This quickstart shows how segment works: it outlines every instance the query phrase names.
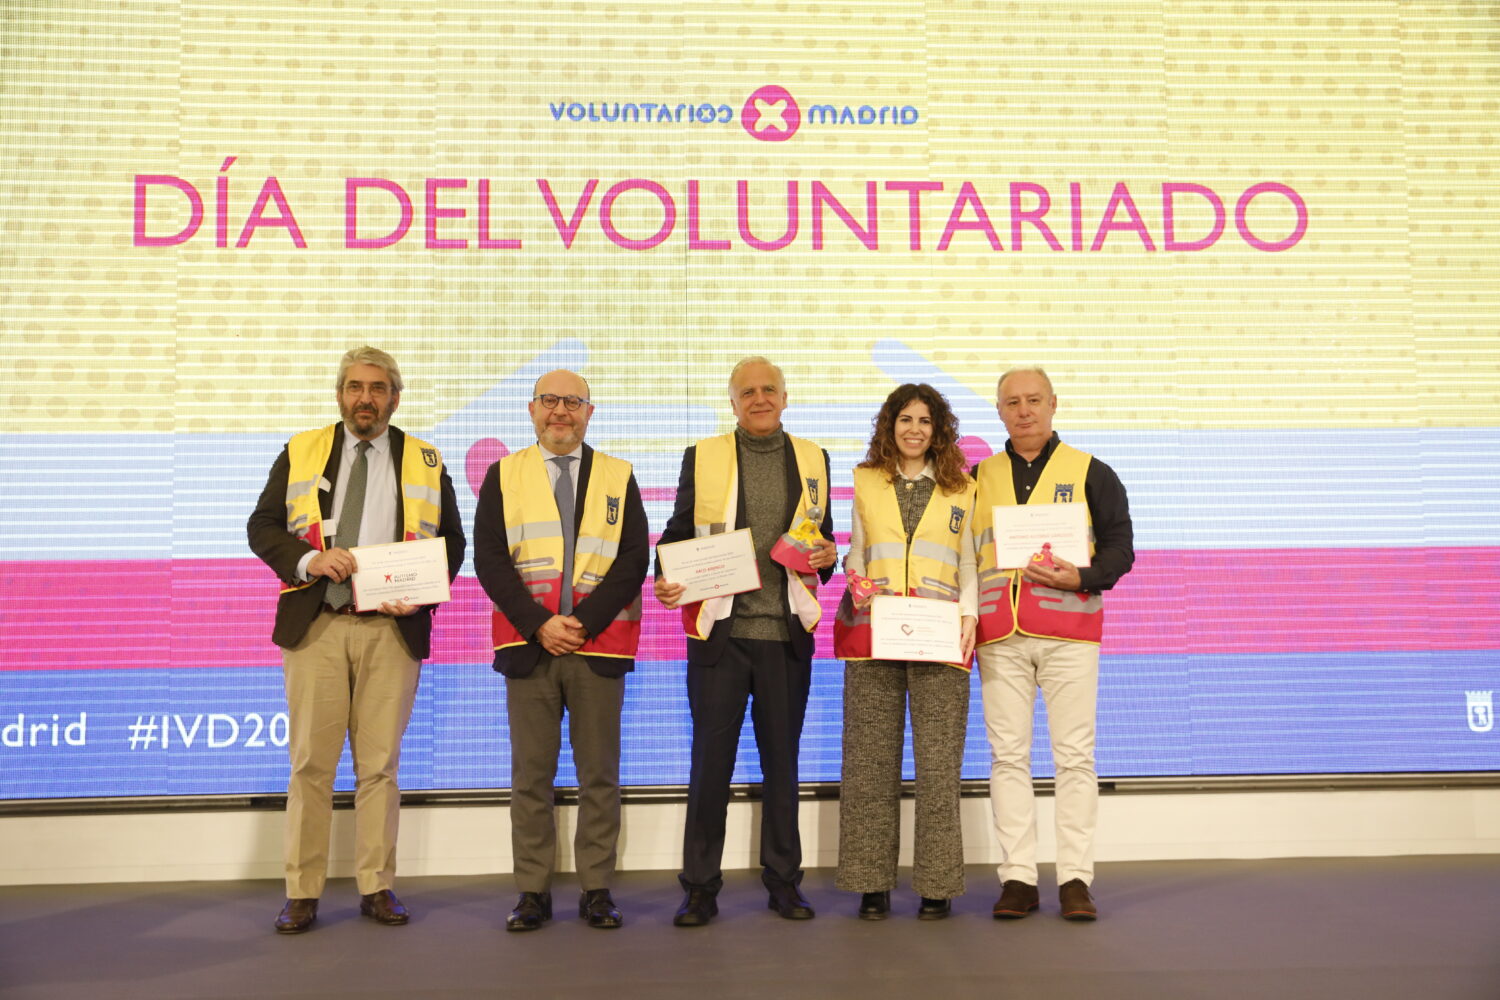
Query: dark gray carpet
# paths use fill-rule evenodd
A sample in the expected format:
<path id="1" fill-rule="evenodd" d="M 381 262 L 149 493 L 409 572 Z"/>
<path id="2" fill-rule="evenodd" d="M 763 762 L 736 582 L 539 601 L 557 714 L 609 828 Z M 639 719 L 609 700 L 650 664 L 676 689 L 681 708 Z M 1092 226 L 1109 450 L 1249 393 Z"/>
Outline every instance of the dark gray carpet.
<path id="1" fill-rule="evenodd" d="M 1101 865 L 1096 885 L 1103 918 L 1093 925 L 1060 920 L 1050 870 L 1043 871 L 1043 910 L 1022 921 L 996 922 L 988 914 L 997 892 L 992 868 L 971 867 L 968 890 L 947 922 L 918 923 L 910 891 L 898 891 L 892 919 L 871 923 L 853 918 L 857 897 L 833 890 L 831 870 L 810 871 L 804 887 L 820 913 L 812 922 L 785 922 L 769 911 L 754 872 L 730 873 L 716 922 L 703 929 L 674 929 L 670 920 L 680 897 L 672 873 L 634 872 L 621 875 L 615 893 L 628 921 L 620 931 L 590 930 L 576 918 L 577 885 L 567 878 L 557 885 L 558 918 L 538 933 L 507 934 L 502 923 L 515 897 L 509 877 L 408 878 L 398 888 L 415 917 L 406 928 L 383 928 L 359 917 L 352 882 L 332 882 L 315 929 L 298 937 L 278 937 L 269 927 L 282 901 L 278 882 L 231 882 L 0 888 L 0 997 L 61 998 L 419 997 L 843 998 L 1083 998 L 1112 1000 L 1356 998 L 1360 1000 L 1495 1000 L 1500 997 L 1500 856 L 1131 863 Z"/>

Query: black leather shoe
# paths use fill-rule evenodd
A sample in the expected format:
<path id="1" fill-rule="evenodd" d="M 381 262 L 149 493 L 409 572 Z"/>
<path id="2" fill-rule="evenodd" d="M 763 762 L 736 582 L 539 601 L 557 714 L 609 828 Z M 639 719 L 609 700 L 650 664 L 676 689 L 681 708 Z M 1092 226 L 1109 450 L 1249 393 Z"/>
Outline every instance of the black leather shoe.
<path id="1" fill-rule="evenodd" d="M 938 920 L 946 918 L 951 914 L 951 901 L 947 899 L 941 899 L 922 897 L 917 915 L 919 920 Z"/>
<path id="2" fill-rule="evenodd" d="M 776 911 L 782 918 L 792 920 L 803 920 L 812 919 L 815 915 L 813 908 L 795 885 L 779 884 L 769 887 L 768 908 Z"/>
<path id="3" fill-rule="evenodd" d="M 1018 919 L 1039 908 L 1039 894 L 1037 886 L 1018 880 L 1007 880 L 1002 885 L 1002 894 L 994 905 L 992 914 L 995 919 Z"/>
<path id="4" fill-rule="evenodd" d="M 552 918 L 552 901 L 550 892 L 522 892 L 516 906 L 507 918 L 506 929 L 513 932 L 538 930 L 543 923 Z"/>
<path id="5" fill-rule="evenodd" d="M 612 899 L 608 888 L 586 890 L 581 896 L 579 904 L 579 916 L 587 921 L 590 928 L 611 929 L 621 927 L 623 920 L 621 912 Z"/>
<path id="6" fill-rule="evenodd" d="M 1059 894 L 1062 916 L 1066 919 L 1076 921 L 1092 921 L 1097 919 L 1098 911 L 1088 886 L 1080 879 L 1072 879 L 1059 886 Z"/>
<path id="7" fill-rule="evenodd" d="M 361 896 L 360 913 L 384 925 L 394 926 L 405 925 L 409 919 L 408 911 L 391 890 L 381 890 L 375 893 Z"/>
<path id="8" fill-rule="evenodd" d="M 307 931 L 316 919 L 319 900 L 315 898 L 289 898 L 275 921 L 274 926 L 277 933 L 286 934 L 298 934 Z"/>
<path id="9" fill-rule="evenodd" d="M 683 902 L 675 914 L 673 924 L 679 927 L 706 926 L 718 912 L 715 894 L 703 889 L 689 889 Z"/>
<path id="10" fill-rule="evenodd" d="M 863 893 L 858 911 L 858 918 L 864 920 L 884 920 L 889 916 L 890 906 L 890 891 L 885 891 Z"/>
<path id="11" fill-rule="evenodd" d="M 682 906 L 676 907 L 676 915 L 672 919 L 672 923 L 679 927 L 702 927 L 718 915 L 718 901 L 708 889 L 688 889 L 687 894 L 682 899 Z"/>

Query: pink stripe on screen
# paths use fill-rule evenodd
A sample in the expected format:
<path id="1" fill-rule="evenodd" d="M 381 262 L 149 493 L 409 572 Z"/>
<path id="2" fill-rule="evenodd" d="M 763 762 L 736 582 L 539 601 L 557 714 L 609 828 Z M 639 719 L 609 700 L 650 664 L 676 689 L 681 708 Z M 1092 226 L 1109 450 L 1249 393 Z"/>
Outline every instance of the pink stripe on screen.
<path id="1" fill-rule="evenodd" d="M 1500 547 L 1458 549 L 1181 550 L 1140 552 L 1134 569 L 1106 599 L 1105 652 L 1119 654 L 1205 654 L 1500 649 Z M 255 558 L 211 560 L 62 562 L 5 562 L 6 596 L 0 603 L 0 670 L 263 666 L 279 665 L 280 654 L 270 640 L 278 584 Z M 437 613 L 432 659 L 437 663 L 489 663 L 489 604 L 473 577 L 462 577 L 454 584 L 454 599 Z M 674 660 L 683 656 L 677 615 L 657 606 L 647 582 L 641 659 Z M 831 621 L 843 584 L 840 576 L 821 591 L 825 617 L 819 628 L 819 655 L 831 656 Z"/>

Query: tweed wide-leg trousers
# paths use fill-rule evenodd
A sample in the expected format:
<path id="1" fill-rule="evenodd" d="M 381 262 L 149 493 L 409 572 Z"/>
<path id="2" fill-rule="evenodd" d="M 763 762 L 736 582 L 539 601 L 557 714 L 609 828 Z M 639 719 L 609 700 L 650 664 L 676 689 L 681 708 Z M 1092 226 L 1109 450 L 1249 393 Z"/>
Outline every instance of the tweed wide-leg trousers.
<path id="1" fill-rule="evenodd" d="M 940 664 L 851 659 L 845 666 L 842 785 L 841 789 L 839 857 L 835 886 L 848 891 L 873 892 L 888 890 L 896 886 L 900 825 L 901 771 L 908 701 L 911 717 L 916 783 L 913 889 L 922 897 L 946 900 L 964 893 L 964 863 L 960 817 L 960 779 L 970 694 L 969 672 Z"/>

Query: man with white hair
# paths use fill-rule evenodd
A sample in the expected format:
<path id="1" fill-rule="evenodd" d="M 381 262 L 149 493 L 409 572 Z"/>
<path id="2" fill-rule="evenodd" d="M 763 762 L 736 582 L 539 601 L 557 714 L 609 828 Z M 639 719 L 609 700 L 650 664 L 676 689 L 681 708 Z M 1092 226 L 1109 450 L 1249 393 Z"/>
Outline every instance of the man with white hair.
<path id="1" fill-rule="evenodd" d="M 386 926 L 406 924 L 409 913 L 393 893 L 400 794 L 397 781 L 400 745 L 412 711 L 422 660 L 429 655 L 433 608 L 395 601 L 365 612 L 356 611 L 349 577 L 358 569 L 352 547 L 438 537 L 444 539 L 450 581 L 462 566 L 465 542 L 453 487 L 437 449 L 389 424 L 402 396 L 403 381 L 395 360 L 384 351 L 362 346 L 344 354 L 335 384 L 341 422 L 294 435 L 276 460 L 247 527 L 250 547 L 282 582 L 272 639 L 282 648 L 290 723 L 285 866 L 287 902 L 274 924 L 278 933 L 300 934 L 313 924 L 326 878 L 334 777 L 347 733 L 355 770 L 355 876 L 362 914 Z"/>
<path id="2" fill-rule="evenodd" d="M 1004 452 L 984 460 L 974 469 L 978 487 L 975 521 L 980 597 L 977 650 L 986 727 L 992 751 L 991 804 L 1003 861 L 998 870 L 1003 892 L 992 910 L 995 919 L 1017 919 L 1038 908 L 1035 807 L 1030 760 L 1033 710 L 1038 688 L 1045 699 L 1055 765 L 1057 877 L 1062 915 L 1069 920 L 1096 920 L 1097 908 L 1091 893 L 1098 791 L 1094 759 L 1097 686 L 1103 611 L 1101 592 L 1112 588 L 1134 563 L 1133 532 L 1125 489 L 1109 466 L 1061 442 L 1051 426 L 1058 401 L 1046 372 L 1034 367 L 1009 370 L 997 384 L 997 410 L 1010 436 Z M 1091 565 L 1082 568 L 1058 556 L 1038 554 L 1022 569 L 997 566 L 992 510 L 998 505 L 1084 503 L 1091 534 Z"/>
<path id="3" fill-rule="evenodd" d="M 659 544 L 749 527 L 763 587 L 758 590 L 686 605 L 681 616 L 687 636 L 687 687 L 693 727 L 689 792 L 680 883 L 687 894 L 673 921 L 678 926 L 703 926 L 716 914 L 730 785 L 744 715 L 749 701 L 763 776 L 760 858 L 770 907 L 785 919 L 810 919 L 815 913 L 798 888 L 802 878 L 798 807 L 798 750 L 810 685 L 815 627 L 821 615 L 815 591 L 820 578 L 826 583 L 836 559 L 829 505 L 828 454 L 813 443 L 786 433 L 780 423 L 788 399 L 781 369 L 760 356 L 740 360 L 730 375 L 730 404 L 737 421 L 732 432 L 701 441 L 685 450 L 673 512 Z M 799 573 L 770 559 L 772 545 L 806 518 L 821 526 L 810 556 L 811 573 Z M 664 580 L 658 570 L 654 586 L 657 597 L 666 608 L 678 608 L 684 587 Z"/>

